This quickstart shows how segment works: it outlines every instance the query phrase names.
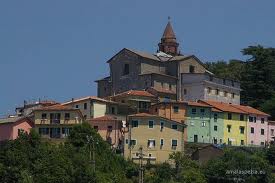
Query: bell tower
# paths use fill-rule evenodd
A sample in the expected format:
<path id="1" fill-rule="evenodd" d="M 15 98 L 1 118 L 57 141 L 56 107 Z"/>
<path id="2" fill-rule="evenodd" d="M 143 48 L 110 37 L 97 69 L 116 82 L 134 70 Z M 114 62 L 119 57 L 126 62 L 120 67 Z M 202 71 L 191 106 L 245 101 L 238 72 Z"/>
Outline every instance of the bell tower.
<path id="1" fill-rule="evenodd" d="M 175 34 L 172 27 L 170 20 L 170 17 L 168 17 L 168 22 L 164 31 L 163 35 L 161 39 L 161 41 L 158 45 L 159 47 L 159 51 L 169 54 L 174 56 L 179 55 L 179 51 L 178 48 L 179 44 L 177 43 Z"/>

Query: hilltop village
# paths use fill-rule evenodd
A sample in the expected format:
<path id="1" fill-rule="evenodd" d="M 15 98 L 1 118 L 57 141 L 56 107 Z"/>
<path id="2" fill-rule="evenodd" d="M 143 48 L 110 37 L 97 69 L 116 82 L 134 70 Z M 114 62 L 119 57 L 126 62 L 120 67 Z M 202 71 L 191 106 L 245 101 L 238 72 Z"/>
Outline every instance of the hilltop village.
<path id="1" fill-rule="evenodd" d="M 142 150 L 143 158 L 154 163 L 166 162 L 169 158 L 169 154 L 176 152 L 185 152 L 187 144 L 199 144 L 203 147 L 212 148 L 211 152 L 217 151 L 225 146 L 238 146 L 265 147 L 274 142 L 275 132 L 275 122 L 269 120 L 269 115 L 252 107 L 241 105 L 240 98 L 241 87 L 239 82 L 228 78 L 219 78 L 207 70 L 203 62 L 194 55 L 185 55 L 180 53 L 178 41 L 169 20 L 160 41 L 157 53 L 152 54 L 125 48 L 120 51 L 107 61 L 110 69 L 110 74 L 104 78 L 96 80 L 97 84 L 97 96 L 89 96 L 71 99 L 65 102 L 47 101 L 40 101 L 32 103 L 24 102 L 24 105 L 15 109 L 15 114 L 6 118 L 0 119 L 0 141 L 16 139 L 21 131 L 29 132 L 34 129 L 44 138 L 53 141 L 61 141 L 67 137 L 74 125 L 86 122 L 90 124 L 111 147 L 128 159 L 139 161 L 141 148 Z"/>

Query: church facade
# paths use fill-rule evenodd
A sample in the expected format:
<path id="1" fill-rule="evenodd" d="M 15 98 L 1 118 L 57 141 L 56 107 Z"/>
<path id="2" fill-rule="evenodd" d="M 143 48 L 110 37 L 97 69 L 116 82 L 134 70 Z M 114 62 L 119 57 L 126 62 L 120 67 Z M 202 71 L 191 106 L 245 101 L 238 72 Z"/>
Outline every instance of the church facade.
<path id="1" fill-rule="evenodd" d="M 157 53 L 152 54 L 125 48 L 120 51 L 106 62 L 109 64 L 110 71 L 110 75 L 102 79 L 96 81 L 98 85 L 98 97 L 103 97 L 113 96 L 126 91 L 133 90 L 145 90 L 159 97 L 160 101 L 171 100 L 175 100 L 179 101 L 186 100 L 192 101 L 203 100 L 207 100 L 211 99 L 223 102 L 236 104 L 240 104 L 240 82 L 216 78 L 213 73 L 209 72 L 204 65 L 203 62 L 194 55 L 182 55 L 179 50 L 179 45 L 172 27 L 170 21 L 169 21 L 164 31 L 163 35 L 159 44 L 158 43 L 159 49 Z"/>

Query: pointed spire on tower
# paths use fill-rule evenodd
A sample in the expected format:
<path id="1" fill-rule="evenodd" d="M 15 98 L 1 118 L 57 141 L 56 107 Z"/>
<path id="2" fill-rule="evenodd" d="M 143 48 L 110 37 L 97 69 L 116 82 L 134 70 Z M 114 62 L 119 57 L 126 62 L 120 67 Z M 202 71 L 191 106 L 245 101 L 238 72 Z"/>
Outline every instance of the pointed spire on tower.
<path id="1" fill-rule="evenodd" d="M 159 50 L 168 54 L 173 55 L 178 55 L 178 48 L 179 44 L 177 43 L 175 34 L 172 27 L 170 20 L 172 18 L 168 17 L 168 22 L 165 28 L 163 35 L 161 39 L 161 42 L 157 45 L 159 45 Z"/>

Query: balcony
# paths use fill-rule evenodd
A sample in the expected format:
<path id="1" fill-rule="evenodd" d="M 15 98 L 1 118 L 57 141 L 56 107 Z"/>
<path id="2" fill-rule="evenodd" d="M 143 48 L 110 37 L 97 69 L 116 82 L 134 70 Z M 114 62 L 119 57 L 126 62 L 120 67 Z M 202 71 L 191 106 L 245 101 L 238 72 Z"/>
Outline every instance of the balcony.
<path id="1" fill-rule="evenodd" d="M 50 124 L 60 124 L 60 119 L 50 119 Z"/>

